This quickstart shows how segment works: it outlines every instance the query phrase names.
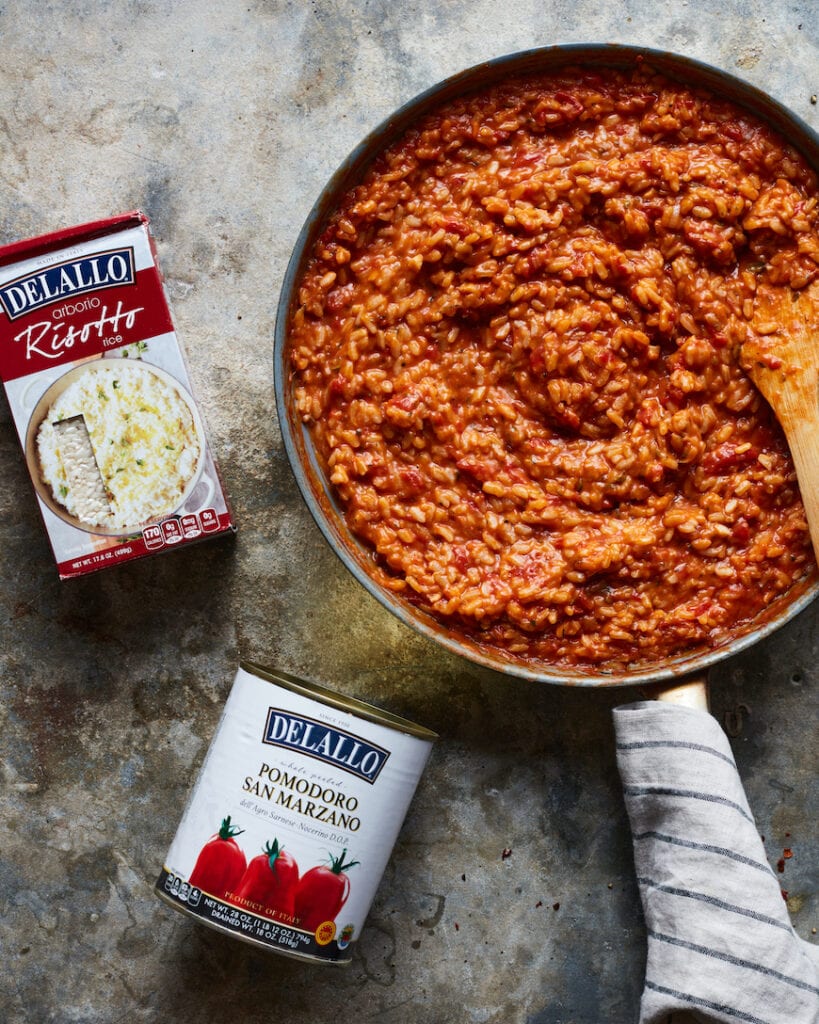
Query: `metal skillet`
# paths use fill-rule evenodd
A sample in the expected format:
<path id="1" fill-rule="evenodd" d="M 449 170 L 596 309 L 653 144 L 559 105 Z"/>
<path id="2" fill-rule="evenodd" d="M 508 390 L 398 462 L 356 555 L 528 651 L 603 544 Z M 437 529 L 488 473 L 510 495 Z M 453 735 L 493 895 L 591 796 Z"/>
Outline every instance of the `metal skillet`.
<path id="1" fill-rule="evenodd" d="M 531 50 L 498 58 L 457 74 L 416 97 L 371 132 L 344 161 L 322 191 L 300 233 L 285 274 L 278 307 L 274 350 L 275 394 L 285 449 L 301 494 L 326 540 L 359 583 L 398 619 L 445 648 L 480 665 L 508 675 L 551 684 L 577 686 L 650 686 L 652 696 L 707 708 L 706 678 L 709 667 L 765 638 L 800 613 L 819 593 L 819 574 L 816 570 L 771 604 L 756 618 L 731 632 L 715 645 L 696 649 L 658 663 L 646 662 L 618 671 L 586 671 L 518 661 L 512 656 L 493 651 L 439 622 L 414 605 L 382 587 L 373 576 L 373 553 L 351 534 L 311 440 L 296 411 L 288 365 L 288 323 L 298 296 L 298 285 L 309 255 L 327 220 L 349 188 L 357 182 L 373 159 L 419 118 L 436 106 L 464 93 L 516 74 L 552 72 L 569 66 L 631 68 L 641 60 L 666 77 L 704 88 L 766 121 L 800 151 L 814 168 L 819 170 L 819 137 L 810 127 L 762 91 L 711 66 L 676 54 L 638 47 L 604 44 L 576 44 Z"/>

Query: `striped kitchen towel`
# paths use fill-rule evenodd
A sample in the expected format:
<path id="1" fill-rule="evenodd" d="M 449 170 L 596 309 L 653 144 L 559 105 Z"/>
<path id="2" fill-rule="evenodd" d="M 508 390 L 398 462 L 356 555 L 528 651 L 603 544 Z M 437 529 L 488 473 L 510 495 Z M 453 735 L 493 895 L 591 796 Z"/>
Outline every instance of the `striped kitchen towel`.
<path id="1" fill-rule="evenodd" d="M 685 1010 L 697 1020 L 730 1024 L 819 1024 L 819 947 L 799 938 L 792 927 L 777 877 L 769 864 L 740 780 L 729 743 L 715 719 L 706 712 L 655 701 L 646 701 L 614 709 L 618 761 L 633 838 L 634 858 L 648 936 L 646 975 L 641 1003 L 640 1024 L 666 1024 L 671 1013 Z"/>

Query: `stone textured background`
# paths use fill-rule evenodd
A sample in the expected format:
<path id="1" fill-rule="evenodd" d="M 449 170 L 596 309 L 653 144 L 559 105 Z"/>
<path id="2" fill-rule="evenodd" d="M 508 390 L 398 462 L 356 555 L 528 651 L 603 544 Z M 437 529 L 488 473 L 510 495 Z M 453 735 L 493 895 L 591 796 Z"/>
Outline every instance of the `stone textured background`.
<path id="1" fill-rule="evenodd" d="M 0 397 L 0 951 L 0 1019 L 10 1024 L 227 1021 L 320 1024 L 338 1019 L 421 1024 L 625 1024 L 636 1021 L 644 959 L 644 934 L 613 750 L 609 710 L 634 692 L 561 690 L 505 678 L 449 655 L 397 622 L 358 586 L 325 544 L 297 493 L 282 448 L 273 400 L 272 338 L 279 285 L 298 230 L 325 181 L 360 138 L 399 105 L 442 78 L 486 58 L 541 45 L 578 41 L 620 41 L 673 50 L 720 66 L 768 90 L 818 127 L 819 18 L 814 0 L 692 0 L 660 5 L 651 0 L 361 0 L 258 0 L 221 4 L 182 0 L 19 2 L 0 3 L 0 243 L 139 207 L 151 216 L 194 382 L 235 508 L 239 536 L 67 583 L 58 583 L 5 399 Z M 151 891 L 242 655 L 305 676 L 419 721 L 441 733 L 350 968 L 332 969 L 265 955 L 196 924 L 157 901 Z M 816 606 L 767 641 L 712 672 L 713 711 L 727 727 L 772 864 L 789 845 L 795 853 L 782 875 L 795 928 L 810 941 L 819 920 L 817 768 L 817 616 Z"/>

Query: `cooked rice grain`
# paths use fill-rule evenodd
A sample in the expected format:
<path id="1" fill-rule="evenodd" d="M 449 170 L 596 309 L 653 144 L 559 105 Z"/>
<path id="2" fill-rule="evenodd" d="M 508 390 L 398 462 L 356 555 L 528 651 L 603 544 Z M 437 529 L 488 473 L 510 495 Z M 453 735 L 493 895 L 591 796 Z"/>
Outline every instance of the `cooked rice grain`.
<path id="1" fill-rule="evenodd" d="M 819 273 L 816 177 L 800 156 L 771 130 L 729 103 L 651 75 L 576 71 L 551 77 L 510 81 L 451 103 L 423 119 L 383 154 L 341 204 L 313 250 L 289 330 L 289 355 L 298 405 L 354 532 L 374 549 L 378 581 L 488 647 L 530 663 L 600 671 L 654 660 L 722 641 L 809 572 L 814 563 L 790 454 L 771 412 L 739 365 L 739 346 L 768 326 L 752 323 L 758 294 L 803 288 Z"/>

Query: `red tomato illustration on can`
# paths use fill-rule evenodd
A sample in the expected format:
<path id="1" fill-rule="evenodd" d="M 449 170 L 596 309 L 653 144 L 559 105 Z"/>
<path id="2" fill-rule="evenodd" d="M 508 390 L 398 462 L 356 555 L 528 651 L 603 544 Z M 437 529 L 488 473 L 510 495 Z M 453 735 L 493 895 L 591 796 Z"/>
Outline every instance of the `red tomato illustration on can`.
<path id="1" fill-rule="evenodd" d="M 299 869 L 293 857 L 274 839 L 272 843 L 266 843 L 262 853 L 251 859 L 243 876 L 231 898 L 232 903 L 260 915 L 289 923 L 293 922 L 295 893 L 299 878 Z"/>
<path id="2" fill-rule="evenodd" d="M 189 884 L 219 899 L 226 899 L 245 873 L 247 865 L 245 855 L 235 840 L 235 836 L 241 834 L 243 830 L 232 824 L 230 815 L 223 819 L 219 829 L 204 846 L 199 854 L 192 872 L 188 880 Z"/>
<path id="3" fill-rule="evenodd" d="M 350 880 L 345 872 L 360 862 L 356 861 L 344 861 L 348 851 L 343 850 L 339 858 L 330 854 L 330 865 L 319 865 L 310 869 L 302 876 L 295 893 L 295 913 L 297 926 L 307 931 L 314 932 L 322 923 L 334 920 L 346 902 L 350 891 Z"/>

